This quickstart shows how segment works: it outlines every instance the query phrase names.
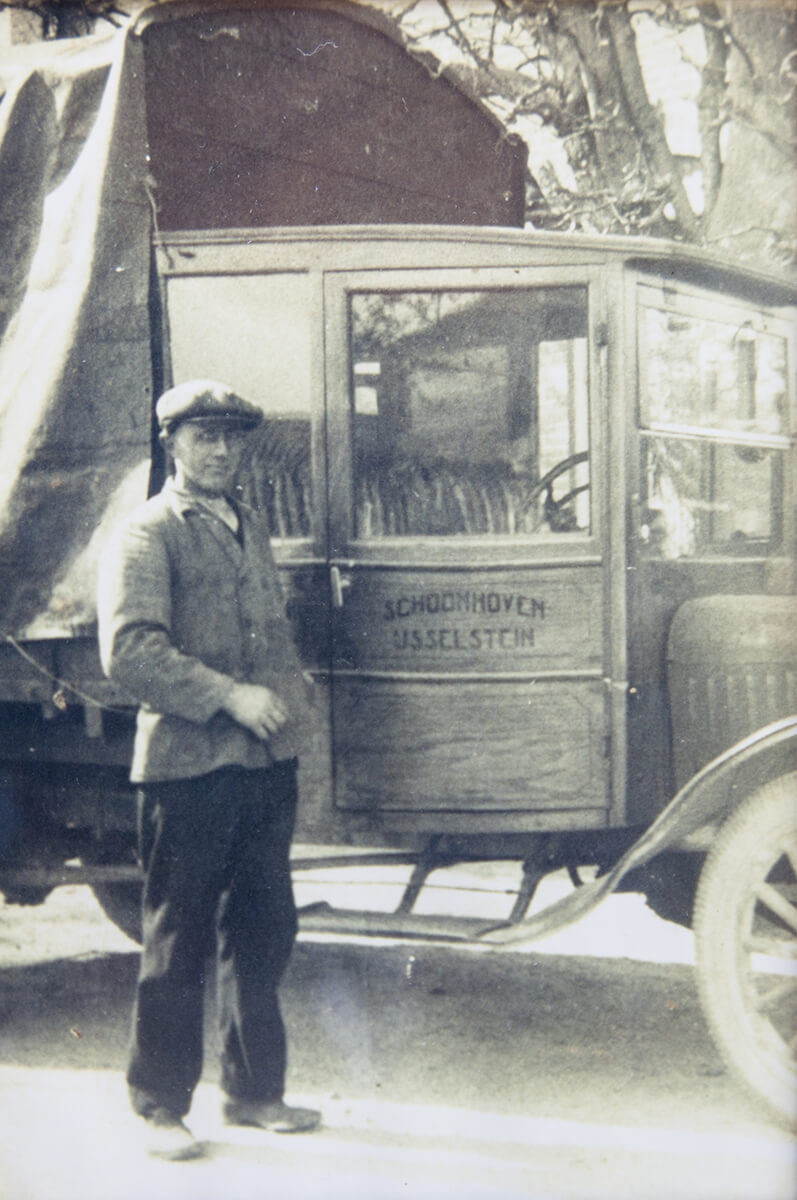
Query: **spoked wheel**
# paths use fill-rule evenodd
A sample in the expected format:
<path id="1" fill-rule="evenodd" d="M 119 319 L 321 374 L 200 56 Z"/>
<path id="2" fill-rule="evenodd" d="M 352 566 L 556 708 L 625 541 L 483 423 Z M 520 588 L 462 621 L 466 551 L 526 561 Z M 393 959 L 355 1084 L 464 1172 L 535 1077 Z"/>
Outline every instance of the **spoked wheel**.
<path id="1" fill-rule="evenodd" d="M 703 869 L 697 893 L 695 916 L 698 980 L 705 1011 L 719 1049 L 729 1066 L 780 1118 L 797 1121 L 797 776 L 795 772 L 770 782 L 750 796 L 724 825 Z"/>

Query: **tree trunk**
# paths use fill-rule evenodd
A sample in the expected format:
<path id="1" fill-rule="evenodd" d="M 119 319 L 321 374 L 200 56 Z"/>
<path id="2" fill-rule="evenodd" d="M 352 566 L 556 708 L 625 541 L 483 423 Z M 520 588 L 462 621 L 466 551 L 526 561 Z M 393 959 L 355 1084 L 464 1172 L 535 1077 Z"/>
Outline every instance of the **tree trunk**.
<path id="1" fill-rule="evenodd" d="M 704 222 L 714 208 L 721 183 L 722 165 L 720 149 L 721 115 L 726 93 L 725 77 L 728 52 L 724 36 L 719 28 L 704 24 L 707 57 L 702 72 L 701 86 L 698 98 L 699 125 L 701 138 L 701 163 L 704 204 L 703 216 Z M 709 5 L 702 13 L 718 24 L 721 16 L 715 6 Z"/>
<path id="2" fill-rule="evenodd" d="M 631 115 L 626 106 L 624 92 L 618 85 L 617 70 L 611 48 L 601 36 L 592 6 L 564 5 L 559 14 L 558 26 L 560 34 L 573 42 L 581 65 L 586 102 L 592 126 L 590 134 L 600 179 L 608 191 L 619 192 L 618 182 L 637 158 L 638 144 L 632 132 Z"/>
<path id="3" fill-rule="evenodd" d="M 730 123 L 723 139 L 724 161 L 717 198 L 704 223 L 706 240 L 742 260 L 762 264 L 768 259 L 784 263 L 793 262 L 797 248 L 797 157 L 797 97 L 786 67 L 797 43 L 797 14 L 783 6 L 772 10 L 738 4 L 732 13 L 732 46 L 728 60 L 725 99 Z"/>
<path id="4" fill-rule="evenodd" d="M 662 120 L 649 101 L 638 57 L 635 38 L 627 9 L 623 6 L 605 8 L 603 16 L 610 36 L 620 78 L 620 83 L 633 124 L 638 133 L 649 165 L 658 184 L 667 186 L 674 207 L 677 226 L 683 234 L 691 240 L 699 240 L 700 223 L 692 208 L 675 160 L 669 148 Z"/>

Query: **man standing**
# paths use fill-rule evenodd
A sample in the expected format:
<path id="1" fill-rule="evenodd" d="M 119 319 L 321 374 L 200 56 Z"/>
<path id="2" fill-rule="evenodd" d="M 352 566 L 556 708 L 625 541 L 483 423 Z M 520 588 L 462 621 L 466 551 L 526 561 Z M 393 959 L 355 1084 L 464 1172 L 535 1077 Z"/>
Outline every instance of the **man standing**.
<path id="1" fill-rule="evenodd" d="M 203 1150 L 184 1123 L 202 1067 L 204 966 L 215 935 L 224 1120 L 280 1132 L 301 1132 L 318 1126 L 320 1113 L 284 1104 L 286 1045 L 276 990 L 291 953 L 297 925 L 288 860 L 297 800 L 296 771 L 301 727 L 306 714 L 306 685 L 293 644 L 264 520 L 230 496 L 248 432 L 263 421 L 260 410 L 214 380 L 194 380 L 165 391 L 156 407 L 162 442 L 175 467 L 173 477 L 120 527 L 102 559 L 99 594 L 100 649 L 105 673 L 139 703 L 131 779 L 139 785 L 139 848 L 144 871 L 143 942 L 127 1080 L 133 1109 L 144 1120 L 149 1153 L 169 1159 L 195 1158 Z"/>

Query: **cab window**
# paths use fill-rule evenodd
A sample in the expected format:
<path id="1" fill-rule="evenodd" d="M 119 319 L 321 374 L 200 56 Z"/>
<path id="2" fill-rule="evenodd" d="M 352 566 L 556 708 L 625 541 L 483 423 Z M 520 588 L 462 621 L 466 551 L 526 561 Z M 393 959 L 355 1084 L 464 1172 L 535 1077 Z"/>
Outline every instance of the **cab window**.
<path id="1" fill-rule="evenodd" d="M 587 292 L 582 287 L 499 290 L 362 291 L 349 296 L 354 524 L 357 539 L 562 535 L 579 536 L 590 530 L 587 323 Z"/>
<path id="2" fill-rule="evenodd" d="M 669 559 L 714 555 L 756 555 L 777 551 L 782 537 L 784 460 L 788 444 L 787 342 L 784 335 L 773 332 L 763 314 L 741 310 L 700 313 L 698 300 L 670 299 L 646 286 L 641 291 L 639 330 L 641 456 L 642 487 L 646 508 L 643 530 L 649 553 Z"/>
<path id="3" fill-rule="evenodd" d="M 305 273 L 276 273 L 258 275 L 193 275 L 168 277 L 166 291 L 172 376 L 175 383 L 195 377 L 211 377 L 227 383 L 264 410 L 265 421 L 249 440 L 239 483 L 242 498 L 268 515 L 273 538 L 310 538 L 314 503 L 311 474 L 311 326 L 310 281 Z"/>

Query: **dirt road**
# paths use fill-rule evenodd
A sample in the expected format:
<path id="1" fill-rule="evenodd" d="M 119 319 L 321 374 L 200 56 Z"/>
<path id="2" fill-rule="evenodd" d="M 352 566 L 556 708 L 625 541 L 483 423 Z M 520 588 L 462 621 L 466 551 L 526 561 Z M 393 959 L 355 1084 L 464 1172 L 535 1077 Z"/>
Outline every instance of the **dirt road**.
<path id="1" fill-rule="evenodd" d="M 325 1127 L 310 1137 L 284 1138 L 224 1129 L 218 1117 L 211 1009 L 208 1003 L 208 1065 L 190 1117 L 196 1132 L 210 1140 L 210 1157 L 192 1164 L 160 1164 L 142 1160 L 122 1085 L 129 1011 L 136 970 L 136 948 L 105 920 L 86 888 L 57 890 L 41 909 L 0 908 L 0 1194 L 4 1200 L 250 1200 L 358 1200 L 488 1200 L 593 1198 L 597 1200 L 791 1200 L 797 1192 L 794 1144 L 726 1075 L 707 1034 L 688 962 L 692 937 L 650 915 L 635 896 L 610 899 L 598 923 L 554 939 L 531 952 L 499 955 L 446 947 L 303 940 L 296 949 L 283 994 L 291 1044 L 290 1095 L 321 1104 Z"/>

